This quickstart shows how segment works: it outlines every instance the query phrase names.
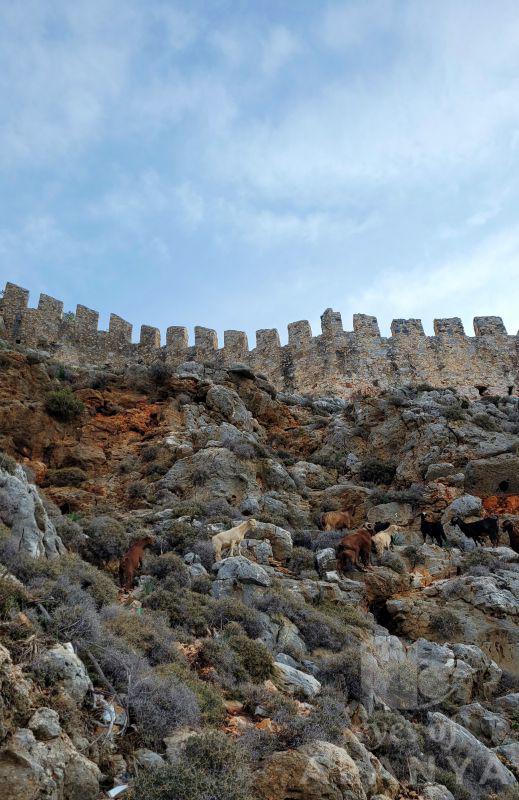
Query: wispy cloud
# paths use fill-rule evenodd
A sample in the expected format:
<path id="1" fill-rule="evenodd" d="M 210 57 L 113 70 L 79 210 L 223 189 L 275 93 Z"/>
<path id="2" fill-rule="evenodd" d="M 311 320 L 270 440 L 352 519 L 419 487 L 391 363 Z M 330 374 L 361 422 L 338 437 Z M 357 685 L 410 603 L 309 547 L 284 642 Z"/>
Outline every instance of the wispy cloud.
<path id="1" fill-rule="evenodd" d="M 433 316 L 458 316 L 463 318 L 467 333 L 472 334 L 472 317 L 482 315 L 501 315 L 508 324 L 510 333 L 517 334 L 517 309 L 519 301 L 519 287 L 517 280 L 519 257 L 519 225 L 487 237 L 469 252 L 436 264 L 424 264 L 413 270 L 395 271 L 383 278 L 375 284 L 356 294 L 352 301 L 358 309 L 381 309 L 380 320 L 387 330 L 393 318 L 423 317 L 425 326 L 431 333 Z"/>
<path id="2" fill-rule="evenodd" d="M 516 209 L 519 202 L 519 19 L 516 0 L 490 4 L 484 0 L 338 0 L 320 5 L 308 0 L 278 6 L 177 0 L 27 0 L 22 4 L 4 3 L 0 9 L 0 175 L 2 179 L 0 255 L 19 282 L 30 282 L 40 269 L 51 292 L 58 295 L 65 276 L 89 273 L 88 291 L 102 308 L 111 285 L 119 290 L 108 304 L 115 309 L 123 274 L 127 314 L 141 314 L 144 295 L 154 308 L 147 314 L 170 323 L 171 303 L 159 285 L 175 286 L 182 315 L 194 309 L 198 321 L 206 313 L 216 327 L 234 327 L 242 315 L 250 329 L 306 316 L 316 320 L 325 305 L 337 305 L 347 315 L 361 309 L 376 313 L 388 324 L 391 316 L 471 315 L 480 311 L 503 313 L 512 329 L 519 324 L 513 272 L 516 262 Z"/>

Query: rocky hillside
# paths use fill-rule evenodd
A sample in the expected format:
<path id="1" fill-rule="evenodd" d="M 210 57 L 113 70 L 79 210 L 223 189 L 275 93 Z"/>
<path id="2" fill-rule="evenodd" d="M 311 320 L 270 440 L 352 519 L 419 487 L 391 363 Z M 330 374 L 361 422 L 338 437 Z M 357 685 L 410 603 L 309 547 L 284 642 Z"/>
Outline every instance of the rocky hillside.
<path id="1" fill-rule="evenodd" d="M 224 371 L 189 361 L 173 371 L 162 363 L 120 370 L 64 367 L 45 354 L 0 342 L 0 779 L 5 800 L 90 800 L 119 796 L 129 800 L 341 800 L 517 798 L 519 767 L 519 553 L 501 523 L 519 523 L 519 402 L 517 397 L 467 399 L 454 391 L 421 386 L 348 399 L 277 393 L 266 378 L 237 363 Z M 370 563 L 339 572 L 335 549 L 347 531 L 323 531 L 323 512 L 350 510 L 354 530 L 368 523 L 393 523 L 391 547 Z M 253 518 L 239 553 L 215 563 L 212 536 Z M 479 546 L 458 525 L 490 515 L 499 516 L 500 544 Z M 131 591 L 119 587 L 119 561 L 144 542 Z M 442 524 L 448 542 L 443 548 L 420 533 L 420 513 Z"/>

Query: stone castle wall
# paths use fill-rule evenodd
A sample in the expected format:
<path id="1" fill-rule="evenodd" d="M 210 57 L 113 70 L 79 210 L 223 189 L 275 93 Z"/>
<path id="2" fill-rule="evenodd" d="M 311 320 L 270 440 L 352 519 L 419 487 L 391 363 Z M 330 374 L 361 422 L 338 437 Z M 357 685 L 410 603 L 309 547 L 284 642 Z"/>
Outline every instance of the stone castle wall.
<path id="1" fill-rule="evenodd" d="M 62 363 L 119 367 L 132 362 L 149 364 L 160 359 L 174 366 L 190 360 L 224 366 L 237 362 L 245 363 L 258 372 L 265 373 L 277 388 L 308 393 L 339 393 L 347 395 L 358 390 L 383 389 L 394 385 L 427 383 L 440 387 L 454 386 L 470 393 L 519 394 L 519 336 L 508 335 L 500 317 L 475 317 L 474 322 L 475 337 L 466 336 L 460 318 L 434 320 L 435 336 L 425 336 L 420 319 L 400 319 L 392 321 L 390 338 L 381 337 L 376 317 L 354 314 L 352 331 L 344 331 L 340 313 L 327 309 L 321 317 L 321 334 L 314 337 L 307 320 L 288 324 L 288 344 L 282 347 L 277 329 L 263 329 L 256 332 L 256 348 L 249 349 L 246 333 L 233 330 L 225 331 L 223 347 L 219 347 L 215 330 L 196 326 L 194 345 L 190 345 L 187 328 L 173 325 L 167 329 L 165 344 L 161 344 L 160 329 L 146 325 L 141 326 L 139 343 L 132 343 L 132 326 L 116 314 L 111 314 L 108 331 L 98 331 L 99 313 L 79 304 L 74 315 L 63 315 L 63 302 L 41 294 L 37 308 L 29 308 L 29 291 L 7 282 L 0 304 L 0 315 L 3 319 L 4 336 L 9 340 L 30 347 L 48 349 Z"/>

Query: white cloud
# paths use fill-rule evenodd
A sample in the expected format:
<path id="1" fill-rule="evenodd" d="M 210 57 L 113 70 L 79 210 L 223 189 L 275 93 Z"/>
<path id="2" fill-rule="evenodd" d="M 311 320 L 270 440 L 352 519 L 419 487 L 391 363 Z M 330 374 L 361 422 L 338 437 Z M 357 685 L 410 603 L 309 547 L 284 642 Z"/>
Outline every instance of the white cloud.
<path id="1" fill-rule="evenodd" d="M 261 208 L 220 200 L 213 211 L 220 226 L 226 233 L 230 230 L 240 239 L 262 249 L 274 248 L 285 245 L 304 245 L 313 246 L 337 244 L 345 241 L 356 234 L 364 232 L 374 225 L 375 220 L 372 216 L 358 222 L 344 215 L 317 210 L 306 212 L 279 210 L 275 211 L 268 208 Z"/>
<path id="2" fill-rule="evenodd" d="M 519 304 L 519 285 L 517 281 L 519 258 L 519 226 L 489 236 L 467 253 L 447 260 L 443 263 L 424 265 L 414 270 L 401 271 L 397 270 L 389 271 L 368 288 L 355 294 L 350 301 L 351 314 L 357 311 L 377 313 L 383 326 L 388 329 L 392 318 L 423 317 L 424 325 L 431 332 L 433 317 L 459 316 L 463 318 L 467 333 L 471 334 L 473 316 L 488 315 L 501 315 L 509 327 L 509 333 L 515 334 L 517 325 L 517 308 Z"/>
<path id="3" fill-rule="evenodd" d="M 279 111 L 242 120 L 213 145 L 212 164 L 218 180 L 228 180 L 271 199 L 318 198 L 319 202 L 335 204 L 345 193 L 398 182 L 409 186 L 433 182 L 455 172 L 470 173 L 511 146 L 512 134 L 519 124 L 519 22 L 514 5 L 505 2 L 499 15 L 485 3 L 474 10 L 464 3 L 443 6 L 441 14 L 433 13 L 425 3 L 406 4 L 398 15 L 387 12 L 385 22 L 389 46 L 377 69 L 351 71 L 348 63 L 338 64 L 331 79 L 324 80 L 303 95 L 290 97 Z M 355 8 L 362 18 L 362 30 L 369 30 L 380 4 L 363 4 Z M 467 37 L 462 29 L 470 23 L 471 27 Z M 383 8 L 394 8 L 394 4 L 382 3 Z"/>

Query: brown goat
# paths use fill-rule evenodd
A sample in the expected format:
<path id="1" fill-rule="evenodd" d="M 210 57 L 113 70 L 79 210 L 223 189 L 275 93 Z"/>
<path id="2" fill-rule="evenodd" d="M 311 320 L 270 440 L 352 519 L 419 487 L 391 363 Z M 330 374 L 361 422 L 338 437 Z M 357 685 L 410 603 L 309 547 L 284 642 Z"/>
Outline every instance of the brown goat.
<path id="1" fill-rule="evenodd" d="M 339 569 L 342 573 L 346 572 L 348 567 L 360 566 L 359 561 L 359 557 L 366 568 L 369 564 L 372 544 L 371 534 L 369 530 L 362 528 L 351 534 L 342 538 L 338 545 L 336 554 Z"/>
<path id="2" fill-rule="evenodd" d="M 142 564 L 144 549 L 155 541 L 152 536 L 148 535 L 135 541 L 121 559 L 119 567 L 119 572 L 120 586 L 125 590 L 130 592 L 133 587 L 135 574 Z"/>
<path id="3" fill-rule="evenodd" d="M 509 536 L 510 547 L 517 553 L 519 553 L 519 521 L 505 520 L 502 526 L 503 529 Z"/>
<path id="4" fill-rule="evenodd" d="M 325 531 L 334 531 L 338 530 L 349 529 L 353 527 L 352 513 L 346 509 L 345 511 L 334 511 L 323 513 L 320 520 L 322 529 Z"/>

